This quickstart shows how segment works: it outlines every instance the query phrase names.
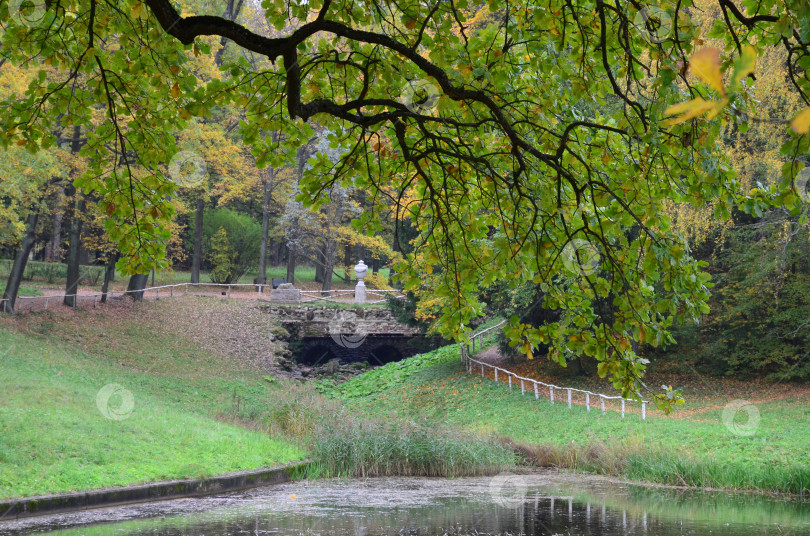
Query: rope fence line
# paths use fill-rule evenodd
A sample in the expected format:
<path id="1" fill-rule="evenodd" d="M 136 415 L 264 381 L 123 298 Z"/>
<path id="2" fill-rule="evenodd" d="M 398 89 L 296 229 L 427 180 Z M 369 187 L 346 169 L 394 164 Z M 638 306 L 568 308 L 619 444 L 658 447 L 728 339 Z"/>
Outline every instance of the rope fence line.
<path id="1" fill-rule="evenodd" d="M 343 295 L 354 295 L 354 290 L 345 289 L 347 290 L 332 290 L 328 291 L 314 290 L 301 290 L 302 298 L 302 302 L 323 301 L 339 303 L 346 303 L 331 296 L 323 296 L 324 293 L 333 293 L 338 296 Z M 393 297 L 397 299 L 403 299 L 406 297 L 398 290 L 366 289 L 366 294 L 379 297 L 381 299 L 364 302 L 367 306 L 386 302 L 386 294 L 399 294 Z"/>
<path id="2" fill-rule="evenodd" d="M 618 400 L 621 404 L 621 417 L 624 418 L 627 403 L 639 403 L 638 401 L 618 396 L 611 396 L 571 387 L 563 387 L 528 378 L 522 377 L 510 371 L 491 364 L 476 360 L 471 358 L 470 349 L 474 350 L 476 338 L 481 346 L 483 334 L 502 326 L 506 320 L 496 325 L 471 335 L 472 344 L 471 348 L 464 344 L 460 345 L 461 360 L 469 374 L 476 374 L 479 367 L 482 377 L 487 378 L 486 369 L 494 370 L 494 382 L 499 383 L 499 372 L 507 378 L 509 389 L 513 389 L 513 379 L 520 382 L 521 394 L 525 395 L 527 385 L 533 386 L 533 393 L 536 400 L 540 399 L 540 387 L 547 389 L 551 405 L 555 403 L 555 392 L 567 391 L 567 406 L 572 409 L 572 393 L 580 393 L 585 395 L 585 404 L 587 412 L 591 411 L 591 396 L 599 399 L 602 415 L 606 414 L 605 401 Z M 646 407 L 649 401 L 641 400 L 641 419 L 646 421 Z"/>
<path id="3" fill-rule="evenodd" d="M 478 340 L 479 348 L 483 342 L 483 336 L 487 333 L 503 326 L 506 322 L 508 321 L 504 320 L 499 323 L 495 325 L 473 334 L 471 337 L 471 350 L 475 351 L 476 344 L 476 340 Z"/>
<path id="4" fill-rule="evenodd" d="M 229 299 L 232 290 L 247 287 L 255 288 L 255 295 L 257 299 L 270 295 L 262 293 L 266 287 L 272 288 L 271 284 L 234 283 L 230 284 L 220 283 L 180 283 L 151 287 L 138 290 L 110 291 L 106 293 L 108 299 L 123 298 L 130 294 L 142 293 L 144 299 L 153 296 L 158 301 L 161 297 L 161 290 L 164 290 L 164 297 L 173 297 L 177 294 L 184 295 L 189 294 L 189 288 L 210 287 L 226 289 L 224 295 Z M 45 296 L 17 296 L 16 301 L 22 311 L 24 302 L 32 304 L 29 310 L 33 309 L 33 303 L 44 302 L 44 309 L 48 309 L 51 302 L 61 303 L 66 297 L 76 297 L 73 307 L 78 307 L 80 300 L 84 300 L 85 304 L 89 306 L 88 300 L 92 300 L 93 309 L 97 307 L 104 293 L 100 292 L 84 293 L 64 294 Z M 354 294 L 354 290 L 331 290 L 327 291 L 315 290 L 301 290 L 302 298 L 302 303 L 317 301 L 330 301 L 338 303 L 347 303 L 333 298 L 331 294 L 337 295 Z M 405 298 L 398 290 L 387 290 L 367 289 L 366 293 L 382 299 L 371 301 L 367 301 L 366 304 L 375 304 L 385 302 L 386 293 L 400 293 L 396 298 Z M 0 297 L 0 312 L 7 300 Z M 324 296 L 325 292 L 330 294 Z"/>

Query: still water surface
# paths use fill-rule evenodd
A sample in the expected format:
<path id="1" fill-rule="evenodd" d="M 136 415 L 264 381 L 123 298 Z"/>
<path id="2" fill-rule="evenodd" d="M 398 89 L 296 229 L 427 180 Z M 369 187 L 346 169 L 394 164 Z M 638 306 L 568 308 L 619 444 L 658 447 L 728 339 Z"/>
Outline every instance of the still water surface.
<path id="1" fill-rule="evenodd" d="M 810 502 L 779 500 L 762 496 L 652 488 L 612 482 L 601 478 L 553 473 L 533 473 L 521 475 L 503 475 L 493 478 L 434 479 L 402 478 L 301 482 L 205 498 L 177 500 L 0 523 L 0 535 L 23 534 L 55 534 L 67 536 L 149 535 L 156 536 L 305 535 L 341 536 L 474 534 L 581 535 L 615 536 L 620 535 L 810 535 Z"/>

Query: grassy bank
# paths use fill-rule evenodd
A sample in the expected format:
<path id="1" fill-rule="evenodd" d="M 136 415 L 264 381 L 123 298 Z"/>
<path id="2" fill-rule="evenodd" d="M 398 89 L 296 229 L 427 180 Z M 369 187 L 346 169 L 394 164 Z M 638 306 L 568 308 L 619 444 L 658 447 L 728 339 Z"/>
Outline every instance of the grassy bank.
<path id="1" fill-rule="evenodd" d="M 188 296 L 154 302 L 113 304 L 97 309 L 59 310 L 0 318 L 0 498 L 72 491 L 168 479 L 205 476 L 311 458 L 316 461 L 312 476 L 399 474 L 459 476 L 496 473 L 516 460 L 513 452 L 496 443 L 458 434 L 433 434 L 425 428 L 401 421 L 385 422 L 357 417 L 340 402 L 327 400 L 309 384 L 276 377 L 269 373 L 275 347 L 268 337 L 276 323 L 253 303 L 230 302 L 211 298 Z"/>
<path id="2" fill-rule="evenodd" d="M 393 363 L 354 378 L 335 388 L 325 387 L 326 391 L 343 400 L 359 414 L 377 415 L 390 419 L 409 419 L 444 428 L 498 438 L 518 449 L 539 465 L 556 466 L 665 484 L 802 493 L 810 490 L 810 410 L 805 396 L 757 404 L 760 420 L 756 433 L 748 437 L 733 434 L 721 421 L 722 409 L 708 411 L 697 421 L 655 415 L 642 422 L 637 414 L 623 419 L 615 412 L 586 411 L 581 405 L 569 409 L 565 403 L 550 404 L 547 399 L 535 400 L 533 394 L 521 395 L 519 387 L 510 391 L 506 384 L 466 374 L 459 362 L 457 347 L 448 347 L 399 363 Z"/>
<path id="3" fill-rule="evenodd" d="M 0 383 L 3 387 L 0 403 L 0 498 L 80 490 L 175 478 L 206 476 L 232 471 L 276 465 L 305 458 L 306 453 L 288 441 L 216 419 L 218 408 L 227 409 L 232 392 L 242 393 L 258 388 L 233 377 L 197 379 L 175 375 L 158 362 L 153 370 L 140 370 L 70 348 L 62 348 L 44 338 L 5 332 L 0 335 Z M 125 388 L 106 400 L 101 389 L 107 384 L 119 384 Z"/>

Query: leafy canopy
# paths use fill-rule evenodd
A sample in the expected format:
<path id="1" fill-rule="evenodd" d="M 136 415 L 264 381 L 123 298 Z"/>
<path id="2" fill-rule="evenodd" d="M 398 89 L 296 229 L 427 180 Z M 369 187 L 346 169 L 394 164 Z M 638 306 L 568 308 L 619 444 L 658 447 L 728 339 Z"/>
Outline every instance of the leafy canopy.
<path id="1" fill-rule="evenodd" d="M 809 103 L 810 5 L 804 0 L 717 0 L 710 37 L 720 40 L 720 49 L 705 51 L 692 15 L 698 8 L 689 0 L 657 3 L 595 0 L 490 0 L 479 7 L 464 0 L 265 0 L 243 20 L 229 20 L 217 6 L 162 0 L 65 0 L 41 4 L 34 0 L 21 12 L 13 1 L 0 5 L 4 62 L 53 66 L 61 76 L 38 76 L 27 88 L 0 104 L 0 143 L 34 150 L 54 144 L 54 133 L 72 124 L 93 125 L 82 152 L 93 164 L 75 185 L 100 196 L 110 217 L 108 232 L 118 242 L 131 272 L 161 262 L 172 206 L 166 199 L 178 188 L 165 174 L 166 164 L 178 149 L 174 133 L 194 117 L 204 120 L 222 106 L 241 109 L 240 130 L 260 165 L 282 166 L 314 132 L 312 122 L 329 131 L 329 143 L 343 152 L 336 164 L 324 153 L 309 160 L 298 199 L 317 206 L 335 183 L 363 189 L 371 206 L 360 222 L 371 233 L 380 227 L 380 215 L 393 210 L 399 219 L 409 218 L 420 234 L 398 273 L 407 290 L 428 286 L 439 331 L 464 338 L 470 320 L 483 311 L 478 290 L 502 278 L 517 286 L 530 280 L 542 286 L 543 307 L 562 311 L 559 321 L 533 327 L 514 318 L 506 331 L 530 357 L 542 343 L 552 344 L 550 356 L 563 362 L 565 350 L 591 355 L 627 396 L 638 392 L 645 362 L 634 353 L 632 341 L 661 344 L 671 340 L 668 329 L 677 318 L 696 318 L 707 311 L 708 278 L 662 209 L 666 202 L 713 203 L 717 215 L 725 217 L 736 203 L 754 213 L 775 202 L 799 212 L 799 200 L 789 187 L 802 168 L 798 156 L 808 152 L 807 113 L 779 119 L 792 136 L 782 149 L 785 161 L 782 186 L 743 195 L 715 143 L 724 123 L 745 123 L 754 111 L 748 90 L 757 72 L 752 63 L 764 47 L 783 46 L 788 54 L 789 85 Z M 222 55 L 221 69 L 200 77 L 202 58 L 214 56 L 223 41 L 233 52 Z M 93 124 L 99 106 L 107 117 Z"/>

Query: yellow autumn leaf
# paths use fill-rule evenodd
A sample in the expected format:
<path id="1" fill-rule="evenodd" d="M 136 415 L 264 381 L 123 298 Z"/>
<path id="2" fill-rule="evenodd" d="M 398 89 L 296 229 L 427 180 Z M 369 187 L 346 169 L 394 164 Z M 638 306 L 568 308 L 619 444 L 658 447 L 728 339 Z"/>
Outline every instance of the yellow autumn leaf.
<path id="1" fill-rule="evenodd" d="M 719 101 L 711 101 L 713 105 L 707 114 L 705 118 L 706 120 L 710 120 L 714 118 L 718 114 L 719 114 L 726 105 L 729 102 L 727 98 L 724 98 Z"/>
<path id="2" fill-rule="evenodd" d="M 179 97 L 180 93 L 180 89 L 178 83 L 176 83 L 172 86 L 171 90 L 171 94 L 175 99 Z"/>
<path id="3" fill-rule="evenodd" d="M 805 134 L 810 133 L 810 106 L 796 116 L 791 123 L 791 129 L 798 134 Z"/>
<path id="4" fill-rule="evenodd" d="M 712 109 L 716 103 L 712 101 L 708 101 L 702 98 L 698 97 L 690 101 L 671 106 L 664 111 L 666 116 L 684 114 L 678 117 L 674 117 L 663 122 L 664 125 L 672 125 L 681 123 L 698 116 Z"/>
<path id="5" fill-rule="evenodd" d="M 720 50 L 714 47 L 710 47 L 697 52 L 690 58 L 690 70 L 704 81 L 708 85 L 725 96 L 725 91 L 722 79 Z"/>

